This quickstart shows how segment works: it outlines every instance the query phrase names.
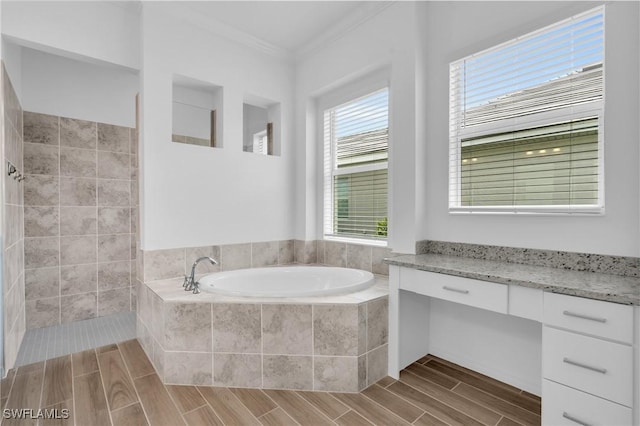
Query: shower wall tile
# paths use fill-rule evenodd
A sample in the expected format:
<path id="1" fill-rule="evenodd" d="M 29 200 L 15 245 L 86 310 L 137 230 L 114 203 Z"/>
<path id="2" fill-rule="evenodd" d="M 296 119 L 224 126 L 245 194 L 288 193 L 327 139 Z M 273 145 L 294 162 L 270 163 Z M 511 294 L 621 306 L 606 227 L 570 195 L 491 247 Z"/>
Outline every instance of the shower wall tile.
<path id="1" fill-rule="evenodd" d="M 94 150 L 60 147 L 60 176 L 79 177 L 96 177 L 96 151 Z"/>
<path id="2" fill-rule="evenodd" d="M 59 204 L 60 190 L 59 178 L 52 176 L 27 175 L 23 182 L 24 188 L 24 204 L 30 206 L 51 206 Z"/>
<path id="3" fill-rule="evenodd" d="M 129 142 L 130 128 L 124 127 L 101 123 L 97 123 L 98 143 L 98 150 L 117 152 L 129 153 L 130 149 Z"/>
<path id="4" fill-rule="evenodd" d="M 62 146 L 96 150 L 97 136 L 96 123 L 88 121 L 62 117 L 60 119 L 60 145 Z"/>
<path id="5" fill-rule="evenodd" d="M 224 271 L 248 268 L 251 266 L 251 243 L 245 243 L 243 244 L 235 244 L 223 245 L 220 247 L 221 255 L 221 267 Z"/>
<path id="6" fill-rule="evenodd" d="M 60 236 L 71 235 L 95 235 L 97 232 L 97 214 L 96 207 L 60 207 Z"/>
<path id="7" fill-rule="evenodd" d="M 131 230 L 131 209 L 128 207 L 98 207 L 98 233 L 103 234 L 129 234 Z"/>
<path id="8" fill-rule="evenodd" d="M 30 237 L 34 237 L 57 236 L 59 228 L 59 207 L 24 207 L 24 228 L 25 236 Z M 22 229 L 19 222 L 13 225 L 9 225 L 17 229 Z"/>
<path id="9" fill-rule="evenodd" d="M 24 143 L 24 173 L 55 176 L 59 175 L 59 146 L 45 145 L 38 143 Z"/>
<path id="10" fill-rule="evenodd" d="M 97 264 L 93 263 L 92 264 L 65 266 L 60 267 L 60 295 L 70 295 L 84 293 L 95 292 L 97 289 Z"/>
<path id="11" fill-rule="evenodd" d="M 98 202 L 98 206 L 130 206 L 130 189 L 131 185 L 129 180 L 114 180 L 98 179 L 97 186 Z"/>
<path id="12" fill-rule="evenodd" d="M 264 242 L 252 243 L 251 248 L 252 252 L 251 259 L 251 267 L 256 268 L 260 267 L 273 266 L 278 264 L 279 250 L 278 241 L 272 241 L 270 242 Z"/>
<path id="13" fill-rule="evenodd" d="M 59 145 L 59 128 L 58 130 L 59 117 L 50 115 L 30 112 L 25 111 L 23 115 L 23 129 L 25 142 L 52 145 Z"/>
<path id="14" fill-rule="evenodd" d="M 25 282 L 29 303 L 27 323 L 29 327 L 39 327 L 54 321 L 65 323 L 130 310 L 132 306 L 132 262 L 136 257 L 135 240 L 132 214 L 137 205 L 131 205 L 130 191 L 137 173 L 130 170 L 137 162 L 130 153 L 130 128 L 65 117 L 58 117 L 26 112 L 25 117 L 25 134 L 29 136 L 28 144 L 24 152 L 24 171 L 28 174 L 24 184 L 24 199 L 26 204 L 23 229 L 27 237 L 24 247 L 26 269 Z M 54 296 L 64 309 L 54 316 Z"/>
<path id="15" fill-rule="evenodd" d="M 34 300 L 28 300 L 25 305 L 27 322 L 26 325 L 28 329 L 46 327 L 59 324 L 60 320 L 60 297 L 54 297 L 50 298 L 45 298 Z"/>
<path id="16" fill-rule="evenodd" d="M 26 300 L 31 300 L 54 297 L 59 295 L 60 285 L 60 277 L 59 268 L 55 267 L 50 268 L 30 269 L 25 270 L 25 296 Z"/>
<path id="17" fill-rule="evenodd" d="M 60 178 L 60 206 L 96 206 L 96 179 L 80 178 Z"/>
<path id="18" fill-rule="evenodd" d="M 102 151 L 98 151 L 98 178 L 115 179 L 131 179 L 130 164 L 131 161 L 130 154 L 126 153 L 118 153 Z"/>
<path id="19" fill-rule="evenodd" d="M 97 249 L 96 244 L 97 240 L 95 236 L 72 236 L 68 237 L 60 237 L 60 263 L 62 266 L 79 264 L 96 263 L 97 259 Z"/>

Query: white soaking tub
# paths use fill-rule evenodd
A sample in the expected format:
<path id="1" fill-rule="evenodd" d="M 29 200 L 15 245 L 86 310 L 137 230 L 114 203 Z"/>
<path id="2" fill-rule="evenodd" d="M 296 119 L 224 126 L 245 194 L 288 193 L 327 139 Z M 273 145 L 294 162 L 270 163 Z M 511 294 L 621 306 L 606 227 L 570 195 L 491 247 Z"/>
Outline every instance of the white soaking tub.
<path id="1" fill-rule="evenodd" d="M 334 267 L 308 266 L 289 266 L 285 267 L 277 267 L 246 269 L 213 273 L 200 278 L 199 282 L 201 291 L 230 296 L 257 297 L 272 297 L 276 298 L 287 297 L 325 296 L 361 291 L 373 285 L 374 277 L 372 273 L 363 270 Z"/>

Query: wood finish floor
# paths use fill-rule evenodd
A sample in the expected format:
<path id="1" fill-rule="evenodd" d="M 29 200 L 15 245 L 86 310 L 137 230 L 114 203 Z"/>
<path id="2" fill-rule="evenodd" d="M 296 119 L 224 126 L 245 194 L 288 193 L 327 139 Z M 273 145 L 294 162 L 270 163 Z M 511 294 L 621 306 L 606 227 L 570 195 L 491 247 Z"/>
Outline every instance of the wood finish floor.
<path id="1" fill-rule="evenodd" d="M 3 409 L 38 408 L 68 409 L 72 416 L 67 420 L 2 419 L 2 425 L 74 425 L 78 426 L 123 425 L 343 425 L 349 426 L 368 425 L 540 425 L 540 398 L 513 387 L 438 358 L 428 355 L 406 368 L 398 381 L 387 377 L 358 394 L 163 385 L 137 341 L 131 340 L 115 345 L 110 345 L 13 369 L 2 383 L 0 399 Z"/>

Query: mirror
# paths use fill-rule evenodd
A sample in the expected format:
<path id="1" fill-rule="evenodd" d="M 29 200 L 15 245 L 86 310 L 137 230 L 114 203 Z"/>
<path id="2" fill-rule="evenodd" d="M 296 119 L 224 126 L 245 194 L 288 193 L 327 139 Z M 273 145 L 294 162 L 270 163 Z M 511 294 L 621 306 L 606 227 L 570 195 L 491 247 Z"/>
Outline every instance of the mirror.
<path id="1" fill-rule="evenodd" d="M 218 120 L 222 106 L 222 87 L 181 76 L 174 76 L 173 85 L 172 120 L 172 142 L 210 147 L 221 147 L 220 131 L 218 127 Z"/>
<path id="2" fill-rule="evenodd" d="M 278 131 L 280 119 L 280 104 L 275 102 L 253 96 L 245 96 L 245 101 L 243 104 L 243 151 L 264 155 L 279 155 L 279 135 Z"/>

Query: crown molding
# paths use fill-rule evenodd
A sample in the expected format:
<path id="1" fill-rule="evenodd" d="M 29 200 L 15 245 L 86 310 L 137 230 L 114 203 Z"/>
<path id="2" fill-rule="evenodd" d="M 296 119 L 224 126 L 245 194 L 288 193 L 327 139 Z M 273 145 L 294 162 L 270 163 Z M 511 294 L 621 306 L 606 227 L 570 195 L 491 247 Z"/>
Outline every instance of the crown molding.
<path id="1" fill-rule="evenodd" d="M 295 60 L 301 61 L 307 58 L 320 49 L 342 38 L 347 34 L 374 17 L 395 3 L 392 1 L 364 1 L 361 6 L 345 16 L 318 36 L 294 52 Z"/>
<path id="2" fill-rule="evenodd" d="M 193 8 L 189 5 L 178 1 L 179 2 L 162 2 L 162 12 L 169 13 L 172 17 L 184 20 L 210 33 L 251 48 L 271 56 L 288 61 L 292 61 L 294 57 L 293 52 L 260 39 L 236 28 L 217 19 L 204 15 Z"/>

